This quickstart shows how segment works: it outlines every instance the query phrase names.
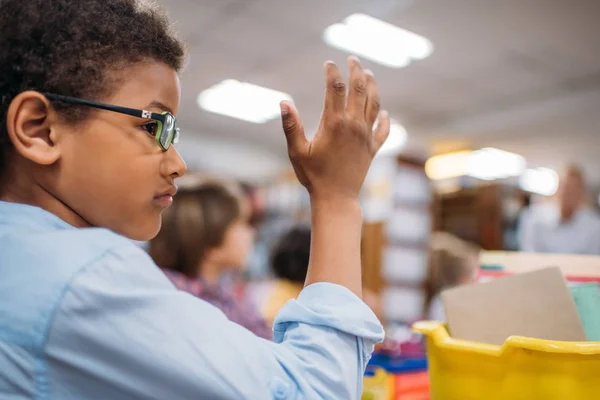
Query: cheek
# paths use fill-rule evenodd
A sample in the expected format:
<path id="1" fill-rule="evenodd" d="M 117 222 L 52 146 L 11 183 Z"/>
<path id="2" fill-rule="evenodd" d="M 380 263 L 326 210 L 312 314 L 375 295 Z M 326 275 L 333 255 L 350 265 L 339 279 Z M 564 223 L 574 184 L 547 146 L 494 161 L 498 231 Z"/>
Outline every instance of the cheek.
<path id="1" fill-rule="evenodd" d="M 243 227 L 240 227 L 232 234 L 230 244 L 231 254 L 235 254 L 236 263 L 239 264 L 244 265 L 251 252 L 253 245 L 253 236 L 251 232 Z"/>
<path id="2" fill-rule="evenodd" d="M 159 178 L 160 158 L 152 154 L 145 154 L 136 143 L 123 136 L 120 141 L 114 139 L 118 134 L 127 135 L 117 130 L 109 132 L 104 123 L 97 126 L 91 126 L 83 135 L 74 134 L 74 139 L 65 144 L 67 156 L 61 159 L 59 182 L 59 195 L 66 204 L 92 225 L 107 228 L 129 237 L 147 239 L 157 233 L 160 223 L 160 210 L 152 205 L 153 192 L 161 189 Z"/>
<path id="3" fill-rule="evenodd" d="M 246 228 L 244 232 L 244 241 L 245 245 L 244 247 L 248 253 L 251 251 L 254 244 L 254 235 L 252 231 L 252 230 Z"/>

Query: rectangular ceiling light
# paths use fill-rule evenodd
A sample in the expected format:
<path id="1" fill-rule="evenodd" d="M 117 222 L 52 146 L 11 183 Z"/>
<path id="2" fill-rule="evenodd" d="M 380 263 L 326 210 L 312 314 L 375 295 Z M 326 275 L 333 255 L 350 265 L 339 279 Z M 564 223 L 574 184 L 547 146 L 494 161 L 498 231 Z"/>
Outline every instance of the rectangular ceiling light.
<path id="1" fill-rule="evenodd" d="M 527 169 L 521 177 L 520 176 L 519 183 L 521 189 L 534 193 L 546 196 L 550 196 L 555 194 L 558 188 L 559 180 L 558 174 L 554 170 L 547 168 L 536 168 L 534 169 Z"/>
<path id="2" fill-rule="evenodd" d="M 197 99 L 198 106 L 207 111 L 254 123 L 264 123 L 280 116 L 280 110 L 279 103 L 284 100 L 292 101 L 291 96 L 285 93 L 245 82 L 241 82 L 231 79 L 227 79 L 201 92 Z"/>
<path id="3" fill-rule="evenodd" d="M 484 148 L 476 151 L 462 151 L 434 156 L 428 160 L 425 166 L 427 176 L 433 180 L 440 180 L 464 176 L 468 176 L 483 180 L 493 180 L 500 179 L 522 175 L 525 170 L 526 164 L 525 158 L 517 154 L 493 148 Z"/>
<path id="4" fill-rule="evenodd" d="M 399 68 L 407 66 L 411 61 L 423 59 L 429 56 L 433 51 L 433 45 L 427 38 L 365 14 L 354 14 L 347 17 L 343 22 L 334 24 L 326 28 L 323 35 L 324 41 L 331 46 L 391 68 Z"/>
<path id="5" fill-rule="evenodd" d="M 427 160 L 425 167 L 426 175 L 432 180 L 440 180 L 459 177 L 466 175 L 468 168 L 468 164 L 469 158 L 472 153 L 469 149 L 464 151 L 461 151 L 434 156 Z"/>
<path id="6" fill-rule="evenodd" d="M 469 157 L 467 175 L 473 177 L 484 180 L 493 180 L 519 176 L 525 171 L 526 165 L 525 159 L 520 155 L 493 148 L 483 148 L 472 153 Z"/>

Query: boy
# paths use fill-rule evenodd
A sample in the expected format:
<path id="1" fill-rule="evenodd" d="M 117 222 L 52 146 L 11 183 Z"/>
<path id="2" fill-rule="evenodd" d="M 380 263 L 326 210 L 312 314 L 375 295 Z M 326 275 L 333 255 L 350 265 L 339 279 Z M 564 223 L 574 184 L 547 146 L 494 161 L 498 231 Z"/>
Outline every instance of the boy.
<path id="1" fill-rule="evenodd" d="M 360 246 L 361 212 L 358 203 L 359 190 L 372 159 L 389 132 L 389 120 L 383 112 L 377 130 L 371 131 L 379 111 L 377 88 L 370 73 L 363 71 L 357 59 L 351 58 L 349 93 L 335 64 L 325 64 L 327 83 L 324 111 L 315 140 L 307 142 L 297 111 L 291 104 L 282 103 L 282 118 L 290 156 L 298 177 L 310 192 L 313 212 L 312 255 L 305 288 L 297 300 L 285 306 L 275 321 L 273 344 L 228 321 L 214 306 L 175 290 L 149 257 L 123 236 L 138 240 L 150 239 L 159 231 L 161 211 L 170 205 L 175 194 L 175 179 L 185 173 L 185 165 L 173 145 L 178 134 L 175 121 L 180 95 L 178 72 L 183 64 L 184 48 L 169 32 L 167 19 L 157 9 L 133 0 L 0 0 L 0 336 L 0 398 L 35 399 L 358 399 L 362 374 L 374 343 L 382 339 L 382 325 L 361 301 Z"/>

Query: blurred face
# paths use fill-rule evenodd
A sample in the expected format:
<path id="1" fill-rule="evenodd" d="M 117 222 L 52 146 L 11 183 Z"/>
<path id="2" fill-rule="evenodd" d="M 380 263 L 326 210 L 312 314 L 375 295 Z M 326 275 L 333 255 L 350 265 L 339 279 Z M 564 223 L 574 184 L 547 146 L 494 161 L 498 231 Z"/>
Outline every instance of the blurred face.
<path id="1" fill-rule="evenodd" d="M 558 197 L 561 209 L 562 215 L 568 217 L 572 215 L 577 210 L 584 200 L 585 190 L 584 183 L 580 175 L 572 173 L 566 173 L 560 181 L 560 185 L 558 193 Z"/>
<path id="2" fill-rule="evenodd" d="M 175 189 L 174 179 L 185 173 L 185 164 L 173 145 L 164 153 L 149 132 L 149 121 L 110 111 L 94 110 L 88 120 L 74 128 L 67 124 L 54 126 L 57 132 L 56 142 L 60 149 L 60 158 L 43 183 L 51 194 L 90 226 L 105 227 L 135 240 L 147 240 L 155 236 L 160 228 L 162 211 L 171 204 Z M 99 100 L 105 103 L 157 112 L 170 111 L 176 115 L 179 103 L 180 93 L 179 79 L 175 71 L 164 64 L 148 62 L 123 71 L 128 77 L 112 96 Z"/>
<path id="3" fill-rule="evenodd" d="M 225 233 L 223 243 L 217 248 L 210 250 L 206 258 L 208 262 L 218 265 L 224 268 L 234 268 L 240 270 L 246 266 L 250 255 L 253 249 L 255 233 L 253 228 L 251 227 L 246 218 L 240 218 L 229 226 Z"/>

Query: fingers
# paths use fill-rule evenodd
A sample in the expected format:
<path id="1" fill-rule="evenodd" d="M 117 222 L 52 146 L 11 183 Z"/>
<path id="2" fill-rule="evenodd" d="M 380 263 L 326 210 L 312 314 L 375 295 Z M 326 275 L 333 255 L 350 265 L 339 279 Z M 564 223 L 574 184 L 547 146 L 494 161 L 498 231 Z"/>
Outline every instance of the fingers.
<path id="1" fill-rule="evenodd" d="M 390 128 L 390 119 L 388 113 L 385 111 L 381 111 L 379 114 L 378 124 L 374 131 L 373 136 L 376 151 L 380 148 L 389 136 Z"/>
<path id="2" fill-rule="evenodd" d="M 287 142 L 288 152 L 290 158 L 295 158 L 301 155 L 307 147 L 308 141 L 305 136 L 304 130 L 298 111 L 292 103 L 286 102 L 285 101 L 280 103 L 281 110 L 282 124 Z"/>
<path id="3" fill-rule="evenodd" d="M 358 121 L 364 121 L 365 117 L 365 110 L 367 99 L 367 77 L 360 64 L 358 58 L 354 56 L 350 56 L 348 59 L 349 69 L 349 85 L 350 85 L 347 104 L 347 112 L 352 118 Z"/>
<path id="4" fill-rule="evenodd" d="M 346 103 L 346 85 L 339 69 L 332 61 L 327 61 L 324 65 L 326 77 L 326 88 L 324 110 L 324 118 L 329 114 L 340 114 L 344 112 Z"/>
<path id="5" fill-rule="evenodd" d="M 365 114 L 365 119 L 370 130 L 371 130 L 379 114 L 380 108 L 380 101 L 378 87 L 375 82 L 373 73 L 369 70 L 364 70 L 366 76 L 367 92 L 367 96 Z"/>

